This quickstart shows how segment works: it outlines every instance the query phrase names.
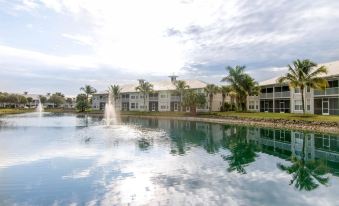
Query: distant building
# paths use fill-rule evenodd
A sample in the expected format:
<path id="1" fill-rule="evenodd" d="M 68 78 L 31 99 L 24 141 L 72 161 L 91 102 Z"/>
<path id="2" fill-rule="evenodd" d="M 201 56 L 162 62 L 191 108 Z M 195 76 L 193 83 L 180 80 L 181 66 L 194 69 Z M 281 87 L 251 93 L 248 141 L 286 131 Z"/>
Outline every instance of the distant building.
<path id="1" fill-rule="evenodd" d="M 181 111 L 180 104 L 180 97 L 175 92 L 176 89 L 175 84 L 177 76 L 170 76 L 170 80 L 166 80 L 160 81 L 150 82 L 153 86 L 154 92 L 146 96 L 146 103 L 144 106 L 144 100 L 143 96 L 140 92 L 136 91 L 136 87 L 139 85 L 141 80 L 135 84 L 121 85 L 122 90 L 117 102 L 115 106 L 117 110 L 126 111 L 157 111 L 161 112 L 172 111 Z M 95 110 L 103 110 L 107 101 L 108 96 L 108 92 L 100 92 L 93 95 L 92 102 L 92 108 Z M 219 111 L 222 103 L 222 98 L 221 94 L 216 94 L 214 96 L 212 105 L 209 105 L 208 99 L 206 95 L 206 104 L 204 107 L 197 108 L 197 112 L 205 112 L 209 110 L 209 107 L 212 107 L 212 111 Z M 199 80 L 184 80 L 189 87 L 195 91 L 195 92 L 205 94 L 204 88 L 207 86 L 207 83 Z M 184 111 L 189 112 L 191 108 L 184 108 Z"/>

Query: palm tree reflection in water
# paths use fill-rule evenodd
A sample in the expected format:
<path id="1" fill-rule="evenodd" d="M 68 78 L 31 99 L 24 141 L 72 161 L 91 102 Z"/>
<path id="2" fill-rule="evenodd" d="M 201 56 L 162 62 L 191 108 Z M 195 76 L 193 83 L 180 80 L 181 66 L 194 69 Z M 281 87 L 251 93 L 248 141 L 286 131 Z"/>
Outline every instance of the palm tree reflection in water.
<path id="1" fill-rule="evenodd" d="M 288 173 L 288 174 L 292 174 L 292 178 L 289 185 L 294 185 L 298 190 L 302 190 L 309 191 L 316 189 L 320 184 L 327 185 L 329 178 L 328 176 L 325 176 L 329 171 L 324 161 L 318 160 L 306 160 L 306 154 L 305 150 L 306 144 L 306 136 L 307 135 L 303 134 L 302 149 L 301 158 L 299 159 L 293 155 L 291 159 L 292 165 L 288 166 L 284 165 L 280 163 L 277 164 L 278 168 Z"/>
<path id="2" fill-rule="evenodd" d="M 231 153 L 230 155 L 222 155 L 223 159 L 228 162 L 229 166 L 227 170 L 230 172 L 235 171 L 236 171 L 242 174 L 246 174 L 246 172 L 245 167 L 249 165 L 250 163 L 254 162 L 257 156 L 256 154 L 257 148 L 254 144 L 249 142 L 246 137 L 247 133 L 246 128 L 238 127 L 225 126 L 225 130 L 230 132 L 229 136 L 224 136 L 223 141 L 223 146 L 228 149 Z M 228 129 L 226 128 L 229 127 Z"/>

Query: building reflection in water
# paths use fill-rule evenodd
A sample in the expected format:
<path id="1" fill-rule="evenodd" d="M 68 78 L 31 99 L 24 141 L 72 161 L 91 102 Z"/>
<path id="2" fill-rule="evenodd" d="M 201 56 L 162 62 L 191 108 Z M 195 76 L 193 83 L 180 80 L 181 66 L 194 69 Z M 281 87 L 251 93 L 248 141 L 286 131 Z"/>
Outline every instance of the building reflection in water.
<path id="1" fill-rule="evenodd" d="M 237 172 L 242 174 L 246 174 L 246 167 L 256 160 L 259 152 L 275 156 L 290 162 L 288 165 L 278 164 L 278 168 L 291 175 L 291 179 L 290 184 L 295 186 L 298 190 L 304 190 L 308 191 L 317 188 L 320 184 L 325 185 L 329 182 L 329 173 L 337 176 L 339 173 L 339 136 L 287 130 L 249 127 L 185 121 L 154 119 L 143 119 L 130 117 L 124 121 L 150 128 L 158 128 L 166 131 L 171 140 L 170 143 L 170 152 L 174 155 L 184 155 L 190 150 L 195 147 L 202 147 L 210 154 L 216 154 L 222 150 L 227 150 L 229 154 L 221 154 L 221 156 L 228 164 L 228 172 Z M 140 148 L 142 151 L 149 144 L 142 141 Z"/>

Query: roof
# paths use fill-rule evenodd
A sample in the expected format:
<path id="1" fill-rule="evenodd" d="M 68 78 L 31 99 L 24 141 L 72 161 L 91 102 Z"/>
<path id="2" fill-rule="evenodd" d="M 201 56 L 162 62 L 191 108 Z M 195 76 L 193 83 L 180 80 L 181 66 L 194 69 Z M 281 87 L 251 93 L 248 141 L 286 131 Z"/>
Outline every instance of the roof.
<path id="1" fill-rule="evenodd" d="M 160 81 L 150 82 L 153 86 L 153 90 L 156 91 L 161 91 L 174 90 L 176 89 L 175 85 L 170 81 L 172 80 L 164 80 Z M 190 88 L 195 89 L 205 88 L 207 85 L 207 83 L 199 80 L 182 80 L 185 81 L 187 85 L 189 85 Z M 138 84 L 140 83 L 134 83 L 136 84 L 131 84 L 121 85 L 121 93 L 133 92 L 137 92 L 135 88 L 140 85 Z M 96 94 L 107 94 L 106 90 L 101 92 L 97 92 Z"/>
<path id="2" fill-rule="evenodd" d="M 328 69 L 328 73 L 320 76 L 324 77 L 328 77 L 339 76 L 339 61 L 335 61 L 326 63 L 318 64 L 318 67 L 322 66 L 326 66 Z M 276 84 L 278 79 L 280 76 L 259 82 L 260 87 L 261 86 L 270 85 Z"/>

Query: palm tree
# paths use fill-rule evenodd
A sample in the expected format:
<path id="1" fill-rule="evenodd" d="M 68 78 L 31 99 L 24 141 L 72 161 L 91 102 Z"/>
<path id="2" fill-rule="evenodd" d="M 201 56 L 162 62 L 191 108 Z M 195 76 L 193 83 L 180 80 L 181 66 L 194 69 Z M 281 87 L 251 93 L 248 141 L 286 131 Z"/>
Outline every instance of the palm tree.
<path id="1" fill-rule="evenodd" d="M 138 85 L 135 89 L 143 94 L 144 104 L 144 109 L 146 112 L 146 95 L 152 93 L 153 91 L 153 85 L 151 83 L 147 82 L 140 82 L 139 87 Z"/>
<path id="2" fill-rule="evenodd" d="M 278 83 L 288 83 L 291 88 L 300 88 L 302 101 L 302 107 L 304 115 L 305 113 L 305 106 L 304 91 L 306 87 L 312 88 L 315 89 L 325 89 L 328 85 L 328 84 L 327 80 L 321 77 L 318 76 L 322 74 L 327 74 L 327 68 L 324 66 L 317 68 L 317 64 L 308 59 L 301 60 L 297 59 L 296 61 L 293 61 L 293 65 L 288 65 L 288 72 L 285 76 L 281 77 L 278 79 Z"/>
<path id="3" fill-rule="evenodd" d="M 97 90 L 93 87 L 89 85 L 85 85 L 85 86 L 80 88 L 80 91 L 83 91 L 86 95 L 87 100 L 87 104 L 89 104 L 89 99 L 90 95 L 91 95 L 97 92 Z"/>
<path id="4" fill-rule="evenodd" d="M 295 156 L 291 158 L 292 164 L 291 166 L 286 166 L 280 163 L 277 164 L 278 168 L 288 173 L 289 174 L 293 174 L 292 179 L 290 182 L 290 185 L 295 184 L 296 189 L 310 191 L 317 188 L 319 185 L 318 183 L 325 185 L 329 182 L 329 177 L 324 176 L 327 174 L 328 170 L 326 166 L 323 161 L 317 160 L 311 160 L 305 161 L 306 154 L 305 152 L 306 140 L 306 136 L 304 133 L 303 137 L 303 141 L 301 159 L 296 158 Z"/>
<path id="5" fill-rule="evenodd" d="M 232 87 L 230 86 L 221 86 L 220 89 L 220 91 L 222 95 L 222 111 L 226 110 L 224 108 L 224 107 L 226 96 L 228 96 L 232 90 Z"/>
<path id="6" fill-rule="evenodd" d="M 200 106 L 204 106 L 206 102 L 206 100 L 205 95 L 201 93 L 197 93 L 191 89 L 184 93 L 183 102 L 183 106 L 188 107 L 189 107 L 192 115 L 196 115 L 196 108 Z"/>
<path id="7" fill-rule="evenodd" d="M 218 86 L 217 86 L 213 84 L 208 84 L 204 89 L 204 90 L 207 94 L 209 98 L 209 111 L 211 114 L 212 110 L 212 106 L 214 95 L 218 93 L 219 91 L 219 90 Z"/>
<path id="8" fill-rule="evenodd" d="M 119 85 L 110 85 L 108 89 L 108 92 L 113 96 L 114 104 L 115 106 L 116 104 L 116 102 L 120 95 L 120 93 L 122 89 Z"/>
<path id="9" fill-rule="evenodd" d="M 234 109 L 233 107 L 235 106 L 235 100 L 238 95 L 237 94 L 233 89 L 230 93 L 229 91 L 229 94 L 231 102 L 231 110 L 235 110 Z"/>
<path id="10" fill-rule="evenodd" d="M 235 68 L 229 66 L 225 69 L 228 71 L 228 76 L 224 77 L 221 81 L 229 82 L 237 94 L 237 98 L 239 106 L 240 109 L 241 107 L 243 111 L 246 110 L 247 98 L 248 95 L 253 95 L 258 93 L 259 89 L 258 84 L 254 79 L 244 72 L 246 67 L 237 65 Z"/>
<path id="11" fill-rule="evenodd" d="M 187 85 L 185 81 L 181 80 L 177 80 L 179 81 L 175 81 L 176 92 L 180 95 L 180 105 L 181 109 L 179 110 L 183 111 L 183 98 L 185 91 L 186 91 L 190 88 L 189 85 Z"/>

